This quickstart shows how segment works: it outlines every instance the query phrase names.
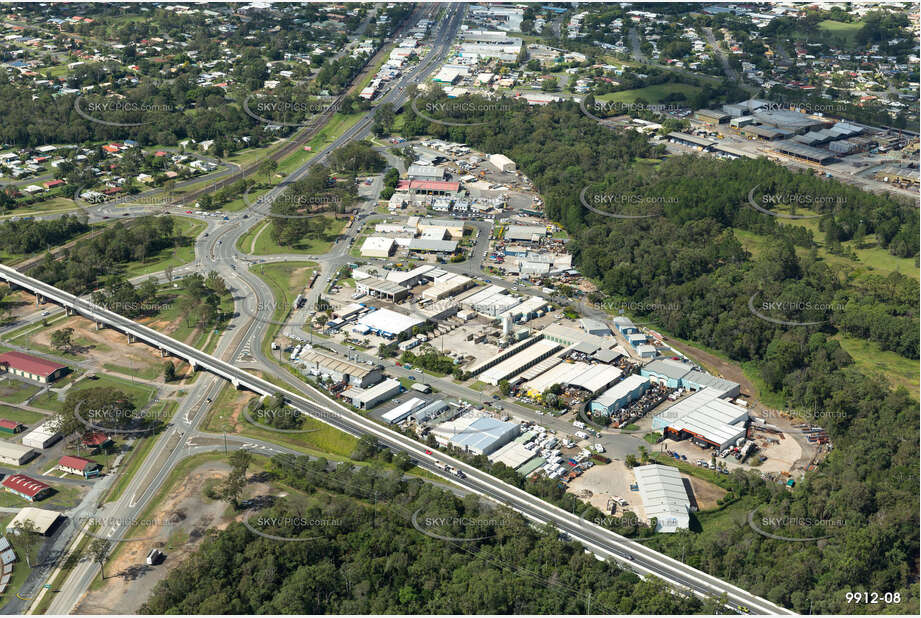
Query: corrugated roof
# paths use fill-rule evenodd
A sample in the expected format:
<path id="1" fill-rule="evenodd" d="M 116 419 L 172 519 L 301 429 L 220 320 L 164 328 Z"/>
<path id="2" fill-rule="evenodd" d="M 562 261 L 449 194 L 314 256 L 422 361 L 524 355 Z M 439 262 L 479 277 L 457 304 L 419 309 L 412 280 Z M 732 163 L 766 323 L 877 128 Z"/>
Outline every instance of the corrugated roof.
<path id="1" fill-rule="evenodd" d="M 66 366 L 24 353 L 13 351 L 0 354 L 0 364 L 6 364 L 15 369 L 36 375 L 46 377 L 58 370 L 66 368 Z"/>

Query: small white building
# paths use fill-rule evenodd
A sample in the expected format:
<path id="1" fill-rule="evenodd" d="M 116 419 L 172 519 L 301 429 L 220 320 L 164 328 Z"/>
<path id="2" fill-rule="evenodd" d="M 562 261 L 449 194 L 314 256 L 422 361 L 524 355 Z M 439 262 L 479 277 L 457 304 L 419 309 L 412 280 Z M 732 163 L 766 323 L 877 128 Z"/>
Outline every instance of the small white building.
<path id="1" fill-rule="evenodd" d="M 61 435 L 56 428 L 56 421 L 52 419 L 44 422 L 22 438 L 22 444 L 25 446 L 40 449 L 48 448 L 60 439 Z"/>
<path id="2" fill-rule="evenodd" d="M 516 164 L 508 157 L 502 154 L 490 154 L 487 161 L 500 172 L 516 172 Z"/>

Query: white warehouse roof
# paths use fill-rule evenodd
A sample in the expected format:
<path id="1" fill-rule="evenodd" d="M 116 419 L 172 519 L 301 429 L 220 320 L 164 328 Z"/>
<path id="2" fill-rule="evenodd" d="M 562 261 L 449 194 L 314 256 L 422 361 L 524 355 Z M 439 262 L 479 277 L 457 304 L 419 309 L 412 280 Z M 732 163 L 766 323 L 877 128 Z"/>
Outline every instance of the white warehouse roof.
<path id="1" fill-rule="evenodd" d="M 595 402 L 606 407 L 610 406 L 614 403 L 626 396 L 631 394 L 638 388 L 649 381 L 649 378 L 637 374 L 633 374 L 608 389 L 598 396 Z"/>
<path id="2" fill-rule="evenodd" d="M 413 316 L 405 315 L 389 309 L 382 308 L 363 316 L 358 320 L 358 324 L 367 326 L 374 331 L 396 335 L 409 330 L 414 326 L 422 324 L 424 320 Z"/>
<path id="3" fill-rule="evenodd" d="M 394 424 L 398 423 L 418 409 L 422 407 L 426 402 L 422 399 L 415 397 L 411 398 L 382 415 L 382 419 L 386 421 L 390 424 Z"/>
<path id="4" fill-rule="evenodd" d="M 657 518 L 656 531 L 670 533 L 689 527 L 689 512 L 690 502 L 679 472 L 673 467 L 655 464 L 634 467 L 633 470 L 644 506 L 644 510 L 647 518 Z"/>
<path id="5" fill-rule="evenodd" d="M 582 362 L 574 362 L 572 363 L 562 363 L 526 383 L 525 386 L 526 390 L 542 393 L 555 384 L 568 385 L 582 388 L 594 394 L 604 389 L 610 384 L 622 376 L 623 372 L 619 368 L 604 364 L 596 364 L 592 365 Z"/>

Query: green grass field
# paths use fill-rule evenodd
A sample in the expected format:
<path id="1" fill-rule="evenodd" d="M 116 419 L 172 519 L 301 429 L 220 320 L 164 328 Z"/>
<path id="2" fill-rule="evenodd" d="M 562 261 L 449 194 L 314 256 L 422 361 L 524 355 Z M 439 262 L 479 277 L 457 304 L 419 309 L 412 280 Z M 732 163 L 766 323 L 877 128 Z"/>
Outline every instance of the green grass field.
<path id="1" fill-rule="evenodd" d="M 0 418 L 18 422 L 30 428 L 49 418 L 47 415 L 32 411 L 0 404 Z M 23 434 L 14 434 L 0 433 L 0 439 L 19 441 Z"/>
<path id="2" fill-rule="evenodd" d="M 169 266 L 176 267 L 195 261 L 194 249 L 195 239 L 207 226 L 206 222 L 188 217 L 174 216 L 175 228 L 184 240 L 180 247 L 164 249 L 141 262 L 133 262 L 127 265 L 125 272 L 129 278 L 161 271 Z"/>
<path id="3" fill-rule="evenodd" d="M 627 90 L 596 96 L 596 100 L 611 102 L 626 103 L 635 103 L 637 100 L 642 99 L 649 103 L 658 103 L 664 100 L 668 96 L 675 93 L 680 93 L 684 95 L 686 99 L 690 99 L 696 95 L 701 91 L 700 87 L 688 84 L 678 83 L 668 83 L 649 86 L 643 88 Z"/>
<path id="4" fill-rule="evenodd" d="M 36 394 L 41 388 L 37 385 L 31 384 L 9 378 L 0 381 L 0 401 L 7 403 L 19 404 L 25 401 L 30 397 Z"/>
<path id="5" fill-rule="evenodd" d="M 347 220 L 330 217 L 322 217 L 327 221 L 327 226 L 320 237 L 304 238 L 290 247 L 280 245 L 273 240 L 269 227 L 272 221 L 266 220 L 254 226 L 238 240 L 237 247 L 241 252 L 249 253 L 252 248 L 252 255 L 272 255 L 292 253 L 302 253 L 306 255 L 321 255 L 329 251 L 335 238 L 339 236 Z M 253 245 L 253 238 L 257 239 Z"/>
<path id="6" fill-rule="evenodd" d="M 881 350 L 877 343 L 847 336 L 839 333 L 834 337 L 851 356 L 860 370 L 867 375 L 876 375 L 888 380 L 894 387 L 903 386 L 917 399 L 919 398 L 919 361 L 905 358 L 893 352 Z"/>
<path id="7" fill-rule="evenodd" d="M 862 22 L 849 23 L 832 20 L 824 20 L 818 24 L 818 29 L 823 33 L 835 37 L 845 37 L 849 43 L 854 43 L 858 32 L 863 26 Z"/>
<path id="8" fill-rule="evenodd" d="M 75 383 L 68 392 L 77 392 L 91 388 L 104 388 L 122 391 L 130 397 L 136 406 L 140 407 L 147 404 L 155 395 L 156 389 L 145 384 L 135 383 L 129 380 L 107 375 L 98 375 L 92 379 L 86 378 Z M 48 392 L 36 398 L 32 404 L 36 407 L 56 412 L 62 411 L 64 402 L 57 399 L 57 393 Z"/>

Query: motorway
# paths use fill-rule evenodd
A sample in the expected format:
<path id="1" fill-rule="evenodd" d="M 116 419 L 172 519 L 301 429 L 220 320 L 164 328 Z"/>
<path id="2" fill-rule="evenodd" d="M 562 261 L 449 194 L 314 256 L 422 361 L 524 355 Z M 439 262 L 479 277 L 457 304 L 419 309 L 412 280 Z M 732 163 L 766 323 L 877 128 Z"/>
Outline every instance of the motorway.
<path id="1" fill-rule="evenodd" d="M 170 428 L 159 438 L 148 458 L 144 474 L 138 474 L 118 501 L 104 506 L 92 516 L 127 521 L 138 516 L 162 487 L 172 469 L 190 453 L 211 447 L 201 446 L 202 438 L 215 438 L 196 429 L 226 380 L 264 395 L 281 391 L 275 384 L 255 376 L 236 365 L 241 354 L 247 350 L 263 372 L 270 372 L 293 387 L 283 393 L 292 407 L 353 435 L 371 434 L 390 450 L 407 452 L 421 467 L 443 477 L 424 445 L 388 429 L 331 401 L 263 356 L 261 344 L 271 323 L 260 300 L 273 297 L 264 281 L 246 268 L 243 256 L 236 248 L 236 240 L 262 219 L 255 216 L 246 219 L 239 217 L 229 223 L 209 222 L 208 235 L 197 238 L 195 271 L 215 270 L 229 283 L 239 308 L 213 356 L 10 269 L 0 266 L 0 277 L 126 333 L 210 372 L 199 377 L 179 408 Z M 642 575 L 656 575 L 677 588 L 708 596 L 726 595 L 729 607 L 743 612 L 792 614 L 787 610 L 596 525 L 584 521 L 576 514 L 568 513 L 464 463 L 438 453 L 439 458 L 466 472 L 466 478 L 449 477 L 452 483 L 498 501 L 541 523 L 550 522 L 598 555 L 618 560 L 623 566 Z M 453 4 L 431 39 L 431 51 L 378 102 L 392 102 L 396 108 L 407 101 L 406 87 L 425 78 L 445 56 L 464 16 L 461 6 Z M 48 613 L 67 614 L 75 607 L 97 573 L 98 565 L 84 560 L 72 572 L 50 606 Z M 330 153 L 350 141 L 366 137 L 373 123 L 373 110 L 262 199 L 270 202 L 280 195 L 286 184 L 303 176 L 311 165 L 322 163 Z M 348 259 L 348 242 L 343 238 L 320 260 L 322 281 Z M 289 452 L 284 448 L 254 441 L 244 444 L 235 439 L 236 445 L 269 452 Z M 114 525 L 107 535 L 116 539 L 129 532 Z M 455 266 L 460 269 L 477 269 L 477 263 Z"/>

